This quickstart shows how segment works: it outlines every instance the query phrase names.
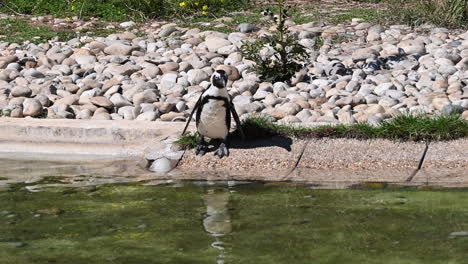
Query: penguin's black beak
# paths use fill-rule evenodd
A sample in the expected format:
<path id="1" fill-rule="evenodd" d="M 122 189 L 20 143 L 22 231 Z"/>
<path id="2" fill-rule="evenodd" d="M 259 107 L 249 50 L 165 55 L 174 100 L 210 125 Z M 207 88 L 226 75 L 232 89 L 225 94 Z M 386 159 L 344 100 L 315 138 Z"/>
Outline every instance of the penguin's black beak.
<path id="1" fill-rule="evenodd" d="M 213 74 L 211 80 L 212 84 L 218 88 L 225 88 L 227 84 L 228 77 L 227 73 L 223 70 L 216 70 Z"/>

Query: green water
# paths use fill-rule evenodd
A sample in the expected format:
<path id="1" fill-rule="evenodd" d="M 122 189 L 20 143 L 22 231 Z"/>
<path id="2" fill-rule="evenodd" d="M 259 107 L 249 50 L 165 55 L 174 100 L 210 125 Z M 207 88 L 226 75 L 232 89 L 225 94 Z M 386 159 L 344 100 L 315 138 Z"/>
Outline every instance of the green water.
<path id="1" fill-rule="evenodd" d="M 248 184 L 231 187 L 200 185 L 196 183 L 180 183 L 176 185 L 156 186 L 120 184 L 76 188 L 64 187 L 50 187 L 38 192 L 30 192 L 22 184 L 0 189 L 0 264 L 43 263 L 175 263 L 253 263 L 399 263 L 468 263 L 468 236 L 449 236 L 453 232 L 468 230 L 468 192 L 400 189 L 360 190 L 316 190 L 305 187 L 282 187 L 259 184 Z"/>

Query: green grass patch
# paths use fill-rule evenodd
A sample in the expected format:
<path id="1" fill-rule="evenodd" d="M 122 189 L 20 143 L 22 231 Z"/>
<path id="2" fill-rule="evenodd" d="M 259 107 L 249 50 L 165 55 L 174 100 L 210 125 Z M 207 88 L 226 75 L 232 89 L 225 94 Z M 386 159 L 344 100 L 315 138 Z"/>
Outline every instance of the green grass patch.
<path id="1" fill-rule="evenodd" d="M 263 24 L 260 13 L 260 12 L 250 12 L 242 14 L 237 14 L 233 16 L 225 16 L 229 19 L 226 21 L 216 21 L 220 17 L 210 16 L 194 16 L 183 19 L 179 25 L 183 27 L 193 28 L 197 28 L 203 31 L 209 30 L 227 33 L 238 32 L 237 28 L 239 24 L 244 23 L 253 23 L 259 25 Z M 215 26 L 223 23 L 224 26 L 220 27 Z M 232 21 L 228 20 L 232 18 Z"/>
<path id="2" fill-rule="evenodd" d="M 380 136 L 383 137 L 392 139 L 415 140 L 427 140 L 431 141 L 450 140 L 466 137 L 468 136 L 468 121 L 461 119 L 459 114 L 455 115 L 443 115 L 432 117 L 422 115 L 416 116 L 411 115 L 399 116 L 387 122 L 382 122 L 381 126 L 377 128 Z"/>
<path id="3" fill-rule="evenodd" d="M 47 27 L 39 26 L 35 26 L 29 23 L 24 19 L 17 19 L 9 18 L 7 19 L 0 19 L 0 34 L 3 37 L 0 37 L 0 41 L 15 43 L 19 43 L 20 44 L 27 40 L 32 42 L 37 43 L 43 42 L 57 37 L 60 39 L 71 39 L 76 34 L 73 32 L 56 32 Z"/>
<path id="4" fill-rule="evenodd" d="M 410 1 L 410 2 L 398 0 L 391 0 L 392 3 L 389 7 L 385 16 L 387 23 L 403 23 L 412 26 L 417 26 L 426 23 L 431 23 L 436 25 L 454 28 L 468 28 L 468 1 L 464 0 L 439 0 L 417 1 Z M 401 8 L 394 8 L 397 4 Z"/>
<path id="5" fill-rule="evenodd" d="M 465 137 L 468 137 L 468 121 L 461 119 L 459 115 L 441 115 L 432 117 L 424 115 L 399 115 L 387 121 L 382 121 L 377 127 L 366 123 L 361 123 L 350 125 L 329 125 L 310 128 L 284 124 L 277 124 L 264 117 L 257 116 L 246 119 L 243 124 L 245 130 L 247 135 L 259 136 L 275 134 L 303 138 L 321 138 L 326 137 L 367 139 L 380 138 L 396 140 L 415 141 L 425 140 L 426 141 L 437 141 L 452 140 Z"/>
<path id="6" fill-rule="evenodd" d="M 189 133 L 181 137 L 174 143 L 178 145 L 183 149 L 189 149 L 194 148 L 199 144 L 200 138 L 199 134 L 197 133 Z"/>
<path id="7" fill-rule="evenodd" d="M 311 128 L 288 124 L 279 124 L 264 116 L 256 115 L 245 119 L 242 123 L 242 127 L 247 140 L 252 140 L 276 136 L 280 136 L 300 138 L 340 138 L 369 139 L 375 139 L 379 138 L 384 139 L 408 141 L 445 141 L 468 137 L 468 121 L 461 119 L 460 115 L 441 115 L 432 117 L 424 115 L 399 115 L 387 121 L 382 121 L 377 127 L 366 123 L 361 123 L 350 125 L 339 124 L 337 125 L 327 125 Z M 190 134 L 180 137 L 176 144 L 186 149 L 193 148 L 198 145 L 199 139 L 198 134 Z M 239 135 L 235 134 L 232 136 L 236 137 Z"/>
<path id="8" fill-rule="evenodd" d="M 384 8 L 382 12 L 377 16 L 377 20 L 373 19 L 369 20 L 383 24 L 405 24 L 411 26 L 418 26 L 425 23 L 429 23 L 441 26 L 455 28 L 468 28 L 468 1 L 464 0 L 427 0 L 423 1 L 417 0 L 406 1 L 400 0 L 353 0 L 358 3 L 379 3 L 379 6 Z M 338 18 L 344 18 L 341 14 Z M 365 15 L 363 18 L 366 19 Z"/>
<path id="9" fill-rule="evenodd" d="M 311 22 L 318 21 L 319 20 L 321 15 L 318 11 L 316 6 L 308 5 L 307 5 L 300 8 L 294 8 L 290 11 L 291 17 L 292 20 L 297 24 L 303 24 Z"/>
<path id="10" fill-rule="evenodd" d="M 22 44 L 25 41 L 30 41 L 34 43 L 43 43 L 46 41 L 53 39 L 57 37 L 59 41 L 67 41 L 71 39 L 85 35 L 92 36 L 107 36 L 115 32 L 117 30 L 100 28 L 98 27 L 90 29 L 85 29 L 80 32 L 79 33 L 71 30 L 61 30 L 55 31 L 45 26 L 36 26 L 24 19 L 12 18 L 5 19 L 0 19 L 0 41 Z"/>
<path id="11" fill-rule="evenodd" d="M 267 8 L 277 15 L 278 12 L 277 5 L 269 5 L 265 6 L 252 8 L 245 8 L 246 12 L 233 15 L 227 14 L 225 16 L 232 19 L 232 21 L 221 22 L 226 26 L 222 27 L 214 27 L 218 24 L 215 20 L 221 17 L 209 15 L 207 16 L 199 15 L 192 16 L 183 19 L 183 22 L 179 24 L 184 27 L 197 28 L 204 30 L 211 30 L 226 33 L 237 32 L 237 26 L 242 23 L 251 23 L 267 27 L 273 25 L 273 21 L 263 20 L 262 18 L 261 11 Z M 309 5 L 291 8 L 289 12 L 291 19 L 297 24 L 302 24 L 320 20 L 320 15 L 315 6 Z M 204 25 L 204 23 L 208 23 L 211 25 Z"/>
<path id="12" fill-rule="evenodd" d="M 379 20 L 382 16 L 379 12 L 378 10 L 372 9 L 362 9 L 356 8 L 358 9 L 354 9 L 344 10 L 339 12 L 331 15 L 330 22 L 336 24 L 341 24 L 349 22 L 354 18 L 358 18 L 362 19 L 366 22 L 374 22 Z"/>
<path id="13" fill-rule="evenodd" d="M 56 17 L 70 17 L 77 16 L 81 18 L 97 17 L 110 21 L 124 21 L 128 20 L 139 21 L 144 21 L 156 18 L 172 18 L 176 17 L 183 18 L 198 14 L 204 14 L 208 15 L 215 14 L 218 16 L 223 13 L 243 9 L 249 4 L 249 0 L 146 0 L 65 0 L 40 0 L 35 1 L 25 0 L 9 0 L 7 1 L 0 1 L 0 12 L 15 14 L 38 15 L 48 15 L 52 14 Z"/>

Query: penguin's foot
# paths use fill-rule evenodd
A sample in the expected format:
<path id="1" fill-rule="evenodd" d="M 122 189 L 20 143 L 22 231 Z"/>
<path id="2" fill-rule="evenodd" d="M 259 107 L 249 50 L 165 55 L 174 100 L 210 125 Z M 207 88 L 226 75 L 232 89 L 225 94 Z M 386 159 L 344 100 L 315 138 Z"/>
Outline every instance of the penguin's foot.
<path id="1" fill-rule="evenodd" d="M 201 156 L 205 155 L 208 149 L 208 146 L 206 145 L 198 145 L 195 152 L 198 157 L 198 155 Z"/>
<path id="2" fill-rule="evenodd" d="M 223 158 L 225 156 L 229 156 L 229 151 L 225 144 L 226 143 L 221 143 L 219 146 L 219 147 L 214 154 L 215 155 L 219 157 L 219 158 Z"/>

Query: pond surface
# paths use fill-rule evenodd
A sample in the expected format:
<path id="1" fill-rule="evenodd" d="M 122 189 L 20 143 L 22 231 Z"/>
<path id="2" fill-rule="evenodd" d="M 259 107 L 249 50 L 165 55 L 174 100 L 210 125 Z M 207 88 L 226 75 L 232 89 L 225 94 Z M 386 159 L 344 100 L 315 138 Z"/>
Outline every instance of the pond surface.
<path id="1" fill-rule="evenodd" d="M 32 191 L 26 184 L 15 184 L 0 188 L 0 259 L 2 264 L 58 263 L 120 263 L 124 264 L 165 263 L 243 263 L 289 263 L 464 263 L 468 263 L 468 232 L 461 232 L 468 230 L 468 192 L 461 190 L 441 190 L 397 189 L 377 184 L 370 184 L 367 189 L 339 190 L 316 190 L 303 185 L 247 183 L 232 186 L 197 182 L 181 182 L 169 185 L 119 184 L 79 187 L 47 187 Z"/>

